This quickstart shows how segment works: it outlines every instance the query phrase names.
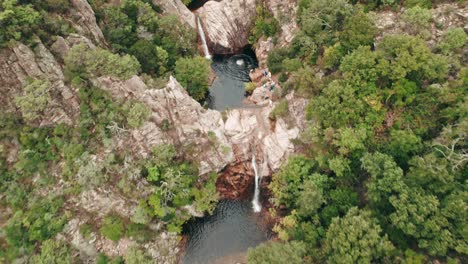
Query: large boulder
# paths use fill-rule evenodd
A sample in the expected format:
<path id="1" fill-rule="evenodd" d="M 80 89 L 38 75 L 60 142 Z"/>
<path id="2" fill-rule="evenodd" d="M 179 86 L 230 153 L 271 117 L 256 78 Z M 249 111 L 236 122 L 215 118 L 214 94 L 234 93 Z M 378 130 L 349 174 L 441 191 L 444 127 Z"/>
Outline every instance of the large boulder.
<path id="1" fill-rule="evenodd" d="M 196 11 L 197 14 L 200 18 L 204 27 L 208 45 L 212 53 L 221 54 L 231 54 L 239 51 L 248 44 L 248 39 L 253 21 L 255 19 L 256 1 L 254 0 L 225 0 L 220 2 L 214 1 L 209 1 L 202 7 Z"/>

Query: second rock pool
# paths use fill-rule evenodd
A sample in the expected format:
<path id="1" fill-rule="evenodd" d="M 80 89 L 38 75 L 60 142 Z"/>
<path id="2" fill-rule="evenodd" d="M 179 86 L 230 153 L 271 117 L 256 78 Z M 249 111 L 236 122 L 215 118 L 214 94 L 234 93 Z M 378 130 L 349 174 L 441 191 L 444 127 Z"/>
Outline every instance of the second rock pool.
<path id="1" fill-rule="evenodd" d="M 271 236 L 270 232 L 261 225 L 261 215 L 253 212 L 251 201 L 245 200 L 221 200 L 214 213 L 203 218 L 193 219 L 184 226 L 184 234 L 188 236 L 187 244 L 183 261 L 184 264 L 197 264 L 220 263 L 226 261 L 219 261 L 222 259 L 238 259 L 238 256 L 245 255 L 248 248 L 257 246 L 259 244 L 268 240 Z"/>

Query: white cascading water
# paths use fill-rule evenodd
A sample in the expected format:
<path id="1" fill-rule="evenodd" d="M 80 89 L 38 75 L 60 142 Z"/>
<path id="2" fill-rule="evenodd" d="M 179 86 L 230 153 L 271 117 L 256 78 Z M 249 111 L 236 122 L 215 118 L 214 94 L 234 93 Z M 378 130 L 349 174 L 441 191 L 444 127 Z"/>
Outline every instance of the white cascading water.
<path id="1" fill-rule="evenodd" d="M 260 189 L 260 183 L 261 179 L 258 173 L 255 157 L 254 153 L 252 156 L 252 166 L 254 171 L 255 177 L 255 187 L 254 196 L 252 202 L 254 212 L 260 212 L 261 210 L 261 205 L 259 201 Z"/>
<path id="2" fill-rule="evenodd" d="M 200 37 L 201 37 L 202 45 L 204 50 L 205 56 L 205 58 L 209 59 L 213 58 L 212 57 L 209 51 L 206 41 L 205 33 L 202 26 L 200 17 L 197 17 L 198 28 Z"/>

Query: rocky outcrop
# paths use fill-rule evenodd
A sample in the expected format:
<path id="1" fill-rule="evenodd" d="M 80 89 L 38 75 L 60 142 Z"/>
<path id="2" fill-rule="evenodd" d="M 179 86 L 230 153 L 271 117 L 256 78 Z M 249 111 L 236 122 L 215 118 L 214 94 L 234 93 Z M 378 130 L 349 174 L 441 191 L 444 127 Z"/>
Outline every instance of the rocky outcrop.
<path id="1" fill-rule="evenodd" d="M 83 225 L 95 224 L 103 219 L 107 215 L 111 213 L 120 215 L 126 217 L 133 214 L 137 201 L 124 198 L 111 191 L 101 190 L 85 190 L 70 209 L 80 212 L 68 222 L 63 231 L 58 237 L 60 239 L 64 238 L 70 242 L 78 252 L 78 257 L 82 263 L 94 263 L 99 252 L 103 253 L 108 256 L 125 256 L 131 247 L 139 247 L 145 250 L 153 259 L 157 263 L 176 263 L 179 251 L 179 239 L 176 234 L 164 232 L 160 233 L 161 223 L 154 223 L 149 224 L 150 232 L 154 232 L 154 236 L 149 241 L 141 242 L 132 237 L 125 237 L 115 242 L 110 240 L 94 230 L 89 230 L 89 233 L 85 235 L 80 230 Z"/>
<path id="2" fill-rule="evenodd" d="M 281 26 L 281 30 L 274 43 L 272 37 L 266 38 L 262 38 L 256 43 L 255 48 L 255 52 L 260 66 L 265 67 L 268 54 L 274 47 L 282 47 L 287 45 L 291 43 L 293 39 L 298 28 L 297 22 L 297 15 L 296 15 L 298 7 L 297 4 L 298 0 L 266 0 L 264 2 L 265 6 L 269 11 L 273 13 L 274 17 L 278 20 Z"/>
<path id="3" fill-rule="evenodd" d="M 152 2 L 156 5 L 160 6 L 164 12 L 165 13 L 175 15 L 183 22 L 187 24 L 191 27 L 195 29 L 196 28 L 196 24 L 195 15 L 183 4 L 181 0 L 152 0 Z"/>
<path id="4" fill-rule="evenodd" d="M 0 92 L 2 95 L 0 98 L 0 109 L 5 112 L 18 111 L 15 102 L 15 97 L 22 95 L 22 88 L 34 79 L 39 79 L 48 80 L 51 84 L 49 90 L 52 100 L 48 105 L 39 119 L 34 122 L 35 125 L 42 126 L 48 126 L 63 123 L 72 125 L 76 119 L 79 112 L 79 105 L 75 91 L 64 83 L 64 77 L 61 66 L 52 54 L 38 39 L 33 49 L 23 44 L 19 43 L 12 48 L 7 48 L 0 50 Z"/>
<path id="5" fill-rule="evenodd" d="M 152 110 L 151 119 L 140 128 L 132 130 L 118 139 L 118 143 L 120 147 L 138 154 L 145 158 L 149 155 L 154 147 L 161 144 L 172 144 L 178 146 L 187 157 L 199 163 L 199 173 L 203 174 L 213 171 L 219 171 L 234 159 L 232 150 L 223 130 L 224 123 L 221 114 L 217 111 L 205 109 L 186 92 L 172 76 L 164 89 L 150 89 L 139 77 L 135 76 L 127 81 L 122 81 L 108 77 L 103 77 L 96 80 L 96 86 L 110 92 L 113 97 L 123 100 L 137 100 L 147 105 Z"/>
<path id="6" fill-rule="evenodd" d="M 94 50 L 95 46 L 91 40 L 87 39 L 87 38 L 77 34 L 70 34 L 66 39 L 60 36 L 57 36 L 57 38 L 55 42 L 51 45 L 51 52 L 58 57 L 58 59 L 62 60 L 63 61 L 71 48 L 72 47 L 79 44 L 84 44 L 88 47 Z"/>
<path id="7" fill-rule="evenodd" d="M 253 21 L 255 19 L 256 1 L 254 0 L 225 0 L 220 2 L 214 1 L 209 1 L 202 7 L 196 11 L 197 15 L 201 18 L 203 26 L 204 27 L 208 45 L 212 53 L 223 54 L 231 54 L 239 51 L 248 44 L 248 39 Z"/>
<path id="8" fill-rule="evenodd" d="M 306 105 L 306 100 L 295 98 L 292 94 L 288 98 L 291 102 L 289 111 L 298 116 L 297 124 L 292 124 L 281 119 L 274 122 L 269 119 L 269 115 L 276 105 L 270 101 L 265 107 L 235 109 L 227 112 L 224 122 L 222 115 L 218 111 L 205 109 L 197 102 L 191 98 L 172 76 L 164 89 L 152 89 L 143 82 L 140 77 L 135 76 L 125 82 L 111 77 L 101 77 L 94 82 L 96 86 L 110 92 L 113 97 L 122 100 L 137 100 L 147 105 L 152 111 L 151 118 L 138 129 L 129 130 L 116 139 L 118 147 L 147 158 L 154 147 L 161 144 L 174 144 L 185 153 L 187 158 L 199 164 L 199 173 L 203 174 L 213 171 L 220 171 L 229 164 L 249 162 L 254 150 L 259 161 L 259 170 L 262 175 L 266 176 L 277 170 L 287 155 L 293 151 L 294 147 L 290 140 L 297 137 L 301 127 L 300 113 Z"/>
<path id="9" fill-rule="evenodd" d="M 105 44 L 105 39 L 101 30 L 97 24 L 94 11 L 86 0 L 69 0 L 74 7 L 69 9 L 70 14 L 73 28 L 81 35 L 88 37 L 94 41 L 99 44 Z"/>
<path id="10" fill-rule="evenodd" d="M 461 27 L 468 31 L 468 25 L 466 22 L 468 19 L 468 6 L 459 5 L 455 3 L 444 3 L 438 5 L 431 9 L 432 17 L 427 38 L 425 39 L 430 47 L 435 47 L 446 30 L 450 28 Z M 404 22 L 402 15 L 406 10 L 403 6 L 398 12 L 390 11 L 382 11 L 375 15 L 375 22 L 380 34 L 376 37 L 376 41 L 382 39 L 385 35 L 400 34 L 408 34 L 409 30 L 411 26 Z"/>
<path id="11" fill-rule="evenodd" d="M 225 132 L 234 150 L 237 161 L 244 162 L 250 162 L 253 150 L 256 154 L 257 160 L 261 161 L 258 165 L 259 173 L 263 176 L 271 175 L 272 172 L 278 170 L 282 162 L 288 154 L 294 152 L 294 146 L 290 140 L 298 137 L 300 131 L 297 126 L 288 124 L 283 119 L 279 119 L 274 122 L 269 119 L 270 114 L 275 106 L 274 102 L 268 105 L 260 108 L 252 108 L 236 109 L 229 112 L 227 120 L 225 124 Z"/>

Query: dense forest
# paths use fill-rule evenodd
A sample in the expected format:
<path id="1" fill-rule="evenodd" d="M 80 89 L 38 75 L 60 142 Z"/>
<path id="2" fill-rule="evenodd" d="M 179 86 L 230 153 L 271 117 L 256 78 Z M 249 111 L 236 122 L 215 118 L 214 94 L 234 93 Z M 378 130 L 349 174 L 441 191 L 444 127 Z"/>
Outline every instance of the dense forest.
<path id="1" fill-rule="evenodd" d="M 353 5 L 344 1 L 302 0 L 298 18 L 301 29 L 290 47 L 273 50 L 267 59 L 271 71 L 282 75 L 286 87 L 290 87 L 310 99 L 306 114 L 311 124 L 297 142 L 301 147 L 302 155 L 291 157 L 281 170 L 274 175 L 270 185 L 276 207 L 286 208 L 288 214 L 274 228 L 283 244 L 272 243 L 261 246 L 249 253 L 251 263 L 299 263 L 303 261 L 335 263 L 361 263 L 380 262 L 424 263 L 433 258 L 441 258 L 450 263 L 466 262 L 467 246 L 466 228 L 467 190 L 467 100 L 466 34 L 462 28 L 446 28 L 440 41 L 429 47 L 425 41 L 430 39 L 431 15 L 431 1 L 403 1 L 407 8 L 402 17 L 407 24 L 407 34 L 389 35 L 376 39 L 379 34 L 369 11 L 388 5 L 398 5 L 397 1 L 369 1 L 364 5 Z M 326 73 L 322 78 L 316 78 L 319 71 Z"/>
<path id="2" fill-rule="evenodd" d="M 461 8 L 466 6 L 465 1 L 395 0 L 298 0 L 295 18 L 275 18 L 264 1 L 257 1 L 256 15 L 250 29 L 248 42 L 255 48 L 258 42 L 267 38 L 277 41 L 284 20 L 295 19 L 298 27 L 289 45 L 275 45 L 268 53 L 266 66 L 282 88 L 275 91 L 273 99 L 277 103 L 270 116 L 270 121 L 290 118 L 286 96 L 291 93 L 307 101 L 305 128 L 294 141 L 295 150 L 272 175 L 266 192 L 270 195 L 268 213 L 273 222 L 274 239 L 248 250 L 247 263 L 466 263 L 468 259 L 468 81 L 466 24 L 446 27 L 433 19 L 434 10 L 439 4 L 449 3 Z M 200 166 L 192 159 L 202 151 L 189 144 L 167 142 L 153 147 L 148 155 L 142 155 L 125 144 L 134 132 L 156 117 L 149 104 L 135 97 L 115 98 L 111 89 L 99 89 L 105 80 L 131 80 L 137 74 L 153 92 L 161 91 L 173 76 L 193 99 L 206 108 L 211 75 L 210 61 L 201 56 L 196 30 L 162 9 L 154 0 L 87 0 L 103 37 L 101 44 L 75 26 L 74 11 L 77 0 L 0 0 L 0 42 L 2 62 L 9 63 L 10 52 L 23 45 L 37 53 L 42 49 L 50 50 L 63 74 L 60 80 L 46 76 L 53 70 L 45 70 L 46 74 L 25 78 L 17 92 L 9 88 L 7 71 L 0 71 L 1 92 L 0 119 L 0 263 L 81 263 L 84 252 L 70 236 L 75 230 L 83 240 L 113 241 L 116 245 L 128 238 L 134 243 L 124 251 L 105 255 L 103 243 L 93 256 L 92 263 L 177 263 L 177 253 L 166 253 L 180 246 L 180 235 L 186 222 L 194 216 L 188 209 L 212 214 L 220 197 L 216 187 L 217 170 L 200 175 Z M 111 190 L 107 198 L 122 197 L 122 211 L 91 212 L 84 210 L 84 195 L 100 189 Z M 376 21 L 383 11 L 399 13 L 400 31 L 388 33 L 378 27 Z M 70 108 L 71 122 L 48 123 L 44 121 L 54 107 Z M 227 154 L 229 150 L 215 132 L 208 131 L 203 144 Z M 59 39 L 82 39 L 69 47 L 65 56 L 53 51 Z M 161 134 L 172 135 L 179 129 L 165 118 L 156 125 Z M 68 105 L 61 87 L 71 87 L 77 106 Z M 159 248 L 159 259 L 150 253 L 149 247 Z M 255 83 L 248 83 L 245 88 L 252 93 Z M 193 1 L 182 0 L 187 6 Z"/>

